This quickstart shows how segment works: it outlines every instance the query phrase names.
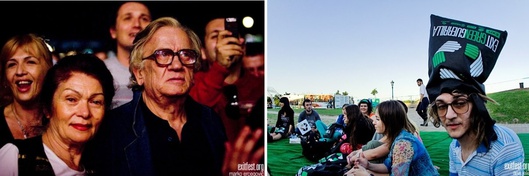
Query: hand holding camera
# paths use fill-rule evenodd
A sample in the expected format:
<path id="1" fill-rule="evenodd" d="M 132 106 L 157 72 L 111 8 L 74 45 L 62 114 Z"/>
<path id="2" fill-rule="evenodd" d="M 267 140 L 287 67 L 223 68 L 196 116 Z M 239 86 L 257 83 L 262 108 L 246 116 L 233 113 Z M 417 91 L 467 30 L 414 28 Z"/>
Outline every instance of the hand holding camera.
<path id="1" fill-rule="evenodd" d="M 222 67 L 230 68 L 234 63 L 239 62 L 244 54 L 244 49 L 243 47 L 244 39 L 238 37 L 239 35 L 237 27 L 237 23 L 236 18 L 225 18 L 225 30 L 219 32 L 217 40 L 216 53 L 217 61 Z"/>

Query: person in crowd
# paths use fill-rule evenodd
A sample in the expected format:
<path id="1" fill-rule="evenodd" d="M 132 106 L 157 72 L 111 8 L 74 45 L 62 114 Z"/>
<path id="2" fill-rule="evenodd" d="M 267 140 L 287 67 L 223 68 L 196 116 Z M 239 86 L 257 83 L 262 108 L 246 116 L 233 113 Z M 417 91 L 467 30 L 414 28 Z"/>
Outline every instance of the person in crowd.
<path id="1" fill-rule="evenodd" d="M 313 130 L 317 130 L 317 125 L 316 124 L 317 121 L 321 122 L 321 119 L 318 113 L 313 109 L 312 105 L 312 101 L 309 99 L 304 99 L 303 103 L 304 109 L 305 110 L 301 112 L 298 117 L 298 123 L 302 122 L 303 120 L 307 120 L 307 121 Z M 322 130 L 318 130 L 323 135 L 327 127 L 326 126 L 320 129 L 324 129 Z M 296 128 L 296 132 L 297 134 L 301 134 L 299 128 Z M 321 124 L 325 125 L 322 123 L 321 123 Z"/>
<path id="2" fill-rule="evenodd" d="M 379 133 L 375 133 L 372 140 L 370 141 L 359 150 L 354 151 L 346 157 L 350 167 L 358 157 L 361 151 L 365 158 L 372 163 L 382 163 L 389 153 L 390 146 L 388 146 L 387 139 L 383 134 Z M 405 125 L 405 129 L 413 134 L 421 141 L 422 141 L 419 134 L 418 126 L 413 123 L 409 118 L 407 122 L 412 124 Z M 407 114 L 408 108 L 406 104 L 400 100 L 396 100 L 401 104 Z M 413 126 L 415 128 L 409 128 Z"/>
<path id="3" fill-rule="evenodd" d="M 472 39 L 455 37 L 430 37 L 428 64 L 429 81 L 426 87 L 428 96 L 432 102 L 429 106 L 428 114 L 432 123 L 436 127 L 443 126 L 452 140 L 449 147 L 449 175 L 525 175 L 524 149 L 518 135 L 512 130 L 496 123 L 487 109 L 486 103 L 497 103 L 486 95 L 486 88 L 484 83 L 490 75 L 498 59 L 500 53 L 506 41 L 507 31 L 494 29 L 474 24 L 458 21 L 456 25 L 476 26 L 485 31 L 494 32 L 494 45 L 492 49 L 489 44 L 478 42 Z M 466 47 L 443 56 L 441 60 L 437 60 L 435 49 L 447 42 L 454 42 Z M 432 26 L 453 20 L 432 16 Z M 469 54 L 469 50 L 476 51 L 475 54 Z"/>
<path id="4" fill-rule="evenodd" d="M 401 104 L 398 101 L 391 100 L 380 103 L 377 107 L 374 124 L 376 131 L 385 135 L 387 143 L 390 144 L 389 153 L 383 164 L 370 163 L 362 152 L 358 153 L 358 157 L 355 162 L 354 160 L 355 166 L 345 174 L 349 175 L 369 175 L 369 172 L 382 174 L 399 175 L 439 175 L 430 158 L 428 152 L 423 144 L 408 129 L 415 129 L 409 122 L 405 111 Z"/>
<path id="5" fill-rule="evenodd" d="M 371 118 L 374 122 L 374 117 L 373 108 L 370 100 L 366 99 L 362 99 L 358 104 L 358 107 L 359 105 L 361 111 L 366 117 Z"/>
<path id="6" fill-rule="evenodd" d="M 279 102 L 281 109 L 279 110 L 276 123 L 275 128 L 271 129 L 274 131 L 269 134 L 268 141 L 270 142 L 278 140 L 286 137 L 293 133 L 294 125 L 294 111 L 290 106 L 290 102 L 288 98 L 287 97 L 283 97 L 281 98 L 280 98 Z"/>
<path id="7" fill-rule="evenodd" d="M 345 167 L 347 163 L 346 158 L 343 157 L 355 150 L 359 149 L 369 141 L 370 141 L 375 131 L 374 126 L 370 119 L 365 117 L 360 111 L 359 107 L 356 105 L 350 105 L 345 108 L 346 110 L 344 118 L 346 126 L 344 128 L 342 137 L 334 144 L 327 156 L 319 160 L 319 163 L 301 167 L 298 171 L 297 175 L 337 175 L 342 174 L 346 171 Z"/>
<path id="8" fill-rule="evenodd" d="M 335 123 L 339 124 L 343 126 L 345 126 L 344 119 L 345 121 L 344 116 L 346 112 L 345 113 L 345 108 L 350 104 L 343 104 L 342 107 L 342 114 L 338 115 L 338 116 Z"/>
<path id="9" fill-rule="evenodd" d="M 265 73 L 264 72 L 265 63 L 264 50 L 264 43 L 260 42 L 249 42 L 249 40 L 246 44 L 246 51 L 244 56 L 242 60 L 243 67 L 247 73 L 248 73 L 256 77 L 264 77 Z"/>
<path id="10" fill-rule="evenodd" d="M 420 94 L 419 103 L 417 106 L 416 110 L 419 115 L 423 120 L 423 123 L 419 125 L 421 126 L 428 126 L 427 115 L 427 110 L 428 106 L 430 103 L 425 85 L 424 86 L 423 81 L 420 77 L 416 82 L 420 89 Z"/>
<path id="11" fill-rule="evenodd" d="M 344 122 L 346 125 L 344 129 L 344 134 L 348 134 L 346 138 L 348 142 L 349 147 L 340 147 L 340 151 L 345 155 L 349 155 L 352 151 L 360 149 L 360 148 L 371 140 L 375 132 L 375 128 L 371 119 L 365 117 L 365 115 L 361 112 L 359 107 L 356 105 L 350 105 L 345 108 Z"/>
<path id="12" fill-rule="evenodd" d="M 263 134 L 264 126 L 264 120 L 265 116 L 264 103 L 265 98 L 263 95 L 256 103 L 252 109 L 249 117 L 246 122 L 247 125 L 242 129 L 237 138 L 235 143 L 226 142 L 226 154 L 224 158 L 223 171 L 223 175 L 230 175 L 230 172 L 233 173 L 241 171 L 239 167 L 241 163 L 243 164 L 248 163 L 246 164 L 257 166 L 257 164 L 263 166 L 260 171 L 249 171 L 255 173 L 259 172 L 264 175 L 264 153 L 265 138 Z"/>
<path id="13" fill-rule="evenodd" d="M 232 33 L 224 28 L 224 18 L 214 18 L 205 25 L 204 45 L 202 49 L 202 58 L 204 62 L 201 66 L 201 70 L 195 74 L 195 83 L 190 92 L 191 97 L 198 102 L 214 109 L 219 115 L 225 127 L 227 136 L 230 142 L 234 142 L 245 123 L 255 102 L 264 94 L 264 77 L 256 77 L 242 67 L 242 58 L 245 54 L 244 39 L 239 36 L 235 37 L 231 37 Z"/>
<path id="14" fill-rule="evenodd" d="M 41 136 L 6 144 L 0 150 L 0 169 L 3 175 L 84 175 L 92 173 L 91 169 L 84 166 L 81 160 L 86 143 L 93 138 L 104 118 L 105 113 L 110 109 L 112 98 L 115 92 L 112 75 L 101 60 L 93 55 L 76 55 L 66 57 L 58 61 L 48 72 L 44 79 L 41 98 L 42 106 L 45 116 L 42 120 L 45 130 Z"/>
<path id="15" fill-rule="evenodd" d="M 116 40 L 115 57 L 108 57 L 104 62 L 113 75 L 117 85 L 117 90 L 113 102 L 113 108 L 118 107 L 132 100 L 133 92 L 128 86 L 130 82 L 131 74 L 129 70 L 130 62 L 130 56 L 135 36 L 151 22 L 151 15 L 147 6 L 140 2 L 123 2 L 118 9 L 111 20 L 112 23 L 109 29 L 111 38 Z"/>
<path id="16" fill-rule="evenodd" d="M 41 94 L 42 84 L 47 71 L 52 65 L 52 56 L 46 45 L 44 39 L 33 33 L 29 33 L 15 36 L 9 39 L 2 48 L 0 55 L 0 80 L 2 88 L 0 88 L 0 146 L 6 142 L 12 141 L 15 139 L 26 139 L 40 135 L 42 131 L 42 124 L 41 120 L 44 115 L 40 107 L 41 104 L 39 98 Z"/>
<path id="17" fill-rule="evenodd" d="M 470 173 L 478 175 L 524 175 L 524 167 L 511 167 L 506 170 L 506 165 L 513 163 L 518 166 L 524 164 L 524 152 L 522 144 L 517 134 L 512 130 L 506 127 L 495 124 L 495 122 L 490 116 L 485 105 L 485 101 L 496 102 L 485 95 L 480 86 L 472 85 L 475 81 L 462 82 L 458 81 L 446 81 L 436 77 L 430 77 L 434 82 L 441 83 L 436 86 L 426 86 L 433 101 L 429 108 L 429 115 L 435 127 L 443 126 L 446 130 L 449 136 L 453 139 L 450 145 L 449 156 L 450 164 L 449 169 L 450 175 L 464 175 Z M 433 90 L 437 89 L 441 91 Z"/>
<path id="18" fill-rule="evenodd" d="M 225 151 L 225 145 L 226 137 L 223 125 L 218 116 L 211 108 L 198 103 L 188 95 L 193 82 L 194 71 L 198 68 L 197 61 L 199 59 L 201 42 L 195 33 L 172 17 L 161 17 L 152 22 L 136 36 L 131 54 L 131 70 L 133 74 L 132 80 L 134 96 L 132 101 L 111 111 L 108 119 L 103 122 L 100 133 L 94 143 L 96 150 L 92 151 L 100 157 L 91 160 L 96 161 L 96 168 L 102 173 L 113 175 L 221 175 Z M 235 148 L 241 148 L 235 144 Z"/>

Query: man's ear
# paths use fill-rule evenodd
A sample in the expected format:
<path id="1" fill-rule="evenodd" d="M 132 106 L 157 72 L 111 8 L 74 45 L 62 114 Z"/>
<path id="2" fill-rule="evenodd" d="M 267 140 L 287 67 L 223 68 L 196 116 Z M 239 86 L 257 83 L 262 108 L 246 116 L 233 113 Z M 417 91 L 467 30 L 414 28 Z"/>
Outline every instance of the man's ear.
<path id="1" fill-rule="evenodd" d="M 116 32 L 115 27 L 111 27 L 110 29 L 109 27 L 109 31 L 112 39 L 116 39 L 117 35 L 116 37 Z"/>
<path id="2" fill-rule="evenodd" d="M 201 49 L 202 60 L 207 61 L 207 57 L 205 48 L 203 46 Z"/>
<path id="3" fill-rule="evenodd" d="M 132 70 L 133 73 L 135 78 L 136 78 L 136 83 L 137 81 L 138 85 L 143 85 L 144 81 L 144 77 L 143 79 L 144 73 L 143 74 L 144 70 L 145 69 L 138 69 L 133 67 Z"/>

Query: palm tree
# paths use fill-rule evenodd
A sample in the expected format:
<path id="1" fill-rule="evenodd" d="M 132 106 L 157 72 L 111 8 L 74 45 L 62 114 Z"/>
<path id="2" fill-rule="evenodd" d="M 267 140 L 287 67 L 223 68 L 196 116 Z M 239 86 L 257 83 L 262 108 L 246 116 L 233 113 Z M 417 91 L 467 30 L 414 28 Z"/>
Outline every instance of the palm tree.
<path id="1" fill-rule="evenodd" d="M 371 93 L 371 94 L 375 96 L 376 99 L 376 94 L 378 94 L 378 92 L 376 88 L 372 90 Z"/>

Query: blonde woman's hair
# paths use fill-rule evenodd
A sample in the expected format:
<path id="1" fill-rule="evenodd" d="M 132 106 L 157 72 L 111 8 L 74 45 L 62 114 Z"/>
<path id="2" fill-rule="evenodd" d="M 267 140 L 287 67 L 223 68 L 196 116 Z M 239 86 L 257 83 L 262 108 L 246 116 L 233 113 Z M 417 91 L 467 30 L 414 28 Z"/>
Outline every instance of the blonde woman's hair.
<path id="1" fill-rule="evenodd" d="M 51 52 L 48 48 L 47 44 L 43 38 L 33 33 L 17 35 L 10 38 L 3 46 L 0 52 L 0 81 L 1 85 L 0 92 L 0 106 L 4 106 L 13 102 L 13 95 L 12 90 L 8 88 L 6 74 L 6 65 L 8 60 L 14 55 L 17 50 L 21 48 L 25 52 L 38 59 L 41 60 L 44 66 L 43 72 L 46 73 L 49 68 L 53 65 Z"/>

